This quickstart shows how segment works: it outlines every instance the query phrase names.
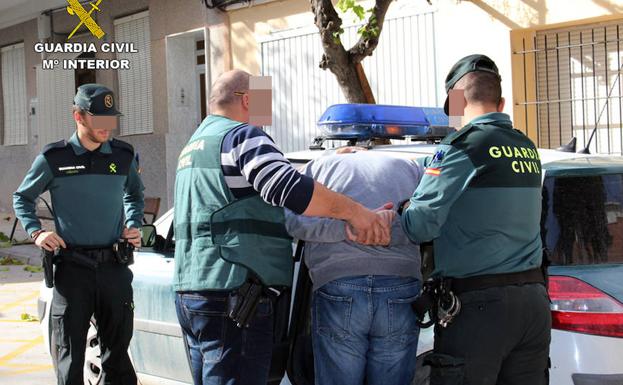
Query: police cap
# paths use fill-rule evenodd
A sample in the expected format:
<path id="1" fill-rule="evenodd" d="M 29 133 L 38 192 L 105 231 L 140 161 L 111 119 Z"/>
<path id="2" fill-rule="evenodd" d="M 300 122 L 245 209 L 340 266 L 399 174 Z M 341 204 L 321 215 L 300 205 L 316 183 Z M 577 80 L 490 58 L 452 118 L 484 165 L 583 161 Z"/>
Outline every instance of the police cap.
<path id="1" fill-rule="evenodd" d="M 100 84 L 90 83 L 88 84 L 80 85 L 74 98 L 74 105 L 78 106 L 85 110 L 92 115 L 97 115 L 116 116 L 121 114 L 116 108 L 115 103 L 115 99 L 112 91 L 108 88 Z"/>
<path id="2" fill-rule="evenodd" d="M 500 82 L 501 80 L 498 69 L 494 61 L 485 55 L 479 54 L 473 54 L 460 59 L 451 69 L 448 74 L 445 81 L 445 87 L 447 94 L 462 77 L 471 72 L 480 71 L 487 72 L 495 74 Z M 447 96 L 444 105 L 444 111 L 448 116 L 449 110 L 449 100 Z"/>

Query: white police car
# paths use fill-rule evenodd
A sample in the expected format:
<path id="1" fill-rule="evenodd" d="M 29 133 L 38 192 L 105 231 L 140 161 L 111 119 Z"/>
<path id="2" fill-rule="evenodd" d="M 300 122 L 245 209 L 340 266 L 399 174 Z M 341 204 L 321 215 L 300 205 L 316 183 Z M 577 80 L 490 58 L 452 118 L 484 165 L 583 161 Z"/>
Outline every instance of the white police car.
<path id="1" fill-rule="evenodd" d="M 551 254 L 550 291 L 553 325 L 551 351 L 551 383 L 558 385 L 606 385 L 623 384 L 623 229 L 623 157 L 591 155 L 539 149 L 544 172 L 543 187 L 542 237 Z M 134 334 L 130 347 L 130 353 L 141 384 L 192 384 L 185 344 L 176 316 L 172 286 L 174 243 L 172 223 L 173 211 L 169 210 L 150 228 L 145 228 L 144 235 L 150 246 L 157 233 L 159 241 L 157 247 L 143 247 L 135 256 L 136 262 L 132 267 L 135 308 Z M 305 266 L 296 262 L 290 317 L 285 313 L 280 321 L 289 326 L 288 332 L 275 347 L 269 384 L 274 384 L 313 385 L 313 356 L 309 332 L 311 285 Z M 422 109 L 415 122 L 382 122 L 382 116 L 374 116 L 375 124 L 343 124 L 344 120 L 335 119 L 327 126 L 334 136 L 354 142 L 371 137 L 392 138 L 430 134 L 430 126 L 444 118 L 437 111 Z M 436 145 L 423 143 L 373 146 L 372 151 L 392 156 L 413 159 L 433 154 Z M 100 371 L 99 351 L 94 322 L 88 335 L 85 369 L 85 383 L 98 384 Z M 433 336 L 431 328 L 421 331 L 418 349 L 418 370 L 413 384 L 428 384 L 428 369 L 420 366 L 424 356 L 432 349 Z M 51 347 L 49 314 L 51 291 L 42 284 L 39 310 L 42 328 L 47 344 Z M 297 166 L 324 154 L 319 149 L 288 154 L 288 158 Z M 368 120 L 365 116 L 355 114 L 350 118 Z M 317 149 L 323 144 L 320 138 L 314 143 Z M 324 116 L 324 122 L 331 122 L 331 116 Z M 429 127 L 422 129 L 422 121 Z"/>

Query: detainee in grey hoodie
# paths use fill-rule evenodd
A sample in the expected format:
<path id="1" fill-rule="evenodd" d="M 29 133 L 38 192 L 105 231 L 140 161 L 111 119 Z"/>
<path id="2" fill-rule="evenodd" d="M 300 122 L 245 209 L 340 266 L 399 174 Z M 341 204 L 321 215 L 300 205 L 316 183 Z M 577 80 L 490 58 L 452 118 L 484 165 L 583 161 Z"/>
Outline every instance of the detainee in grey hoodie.
<path id="1" fill-rule="evenodd" d="M 328 282 L 344 277 L 366 275 L 388 275 L 421 278 L 420 267 L 421 261 L 419 247 L 408 239 L 401 227 L 399 217 L 394 219 L 391 229 L 391 242 L 389 246 L 366 246 L 347 240 L 344 221 L 332 219 L 297 215 L 286 209 L 286 229 L 294 238 L 306 241 L 304 258 L 312 279 L 314 291 Z M 359 151 L 354 153 L 334 154 L 321 157 L 308 163 L 300 172 L 311 177 L 332 190 L 346 195 L 370 209 L 375 209 L 390 201 L 397 207 L 400 202 L 412 196 L 422 176 L 422 167 L 413 160 L 397 158 L 371 152 Z"/>
<path id="2" fill-rule="evenodd" d="M 402 385 L 410 383 L 414 375 L 419 331 L 411 304 L 419 294 L 421 283 L 419 246 L 411 242 L 403 231 L 398 217 L 394 218 L 391 229 L 391 241 L 388 247 L 361 245 L 348 240 L 344 222 L 332 219 L 300 216 L 286 210 L 286 228 L 293 237 L 306 241 L 304 259 L 309 269 L 314 291 L 312 303 L 312 337 L 316 385 L 362 385 L 365 380 L 368 385 Z M 324 156 L 307 164 L 301 172 L 335 191 L 346 195 L 370 209 L 378 208 L 391 201 L 395 207 L 413 194 L 422 175 L 422 169 L 415 161 L 391 157 L 370 152 L 359 152 Z"/>

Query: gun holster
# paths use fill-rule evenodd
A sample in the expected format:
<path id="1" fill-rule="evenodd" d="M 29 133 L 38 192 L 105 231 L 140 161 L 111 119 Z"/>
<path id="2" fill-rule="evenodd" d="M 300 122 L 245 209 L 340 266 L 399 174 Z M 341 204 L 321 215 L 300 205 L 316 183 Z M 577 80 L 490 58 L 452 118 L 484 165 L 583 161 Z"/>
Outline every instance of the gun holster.
<path id="1" fill-rule="evenodd" d="M 126 265 L 132 265 L 134 262 L 134 254 L 133 256 L 134 246 L 126 239 L 122 239 L 113 245 L 113 250 L 115 254 L 115 257 L 118 263 Z"/>
<path id="2" fill-rule="evenodd" d="M 250 323 L 254 316 L 264 288 L 262 284 L 253 280 L 247 280 L 240 288 L 233 292 L 230 297 L 229 314 L 229 318 L 233 320 L 239 328 L 244 328 L 249 327 Z"/>
<path id="3" fill-rule="evenodd" d="M 436 278 L 425 281 L 423 287 L 420 297 L 412 303 L 412 308 L 416 315 L 417 323 L 420 328 L 427 328 L 438 322 L 444 328 L 454 319 L 461 309 L 461 302 L 457 295 L 451 290 L 452 284 L 452 279 L 446 278 Z M 428 315 L 429 320 L 425 322 L 426 315 Z"/>
<path id="4" fill-rule="evenodd" d="M 46 287 L 50 288 L 54 287 L 54 264 L 58 256 L 58 252 L 56 251 L 53 252 L 42 249 L 42 265 L 44 273 L 44 278 Z"/>
<path id="5" fill-rule="evenodd" d="M 436 291 L 437 282 L 433 280 L 428 280 L 424 282 L 422 290 L 419 297 L 411 304 L 412 308 L 416 315 L 417 323 L 420 328 L 427 328 L 433 325 L 437 321 L 436 317 L 437 311 L 438 297 Z M 429 316 L 429 320 L 425 322 L 425 320 L 427 313 Z"/>

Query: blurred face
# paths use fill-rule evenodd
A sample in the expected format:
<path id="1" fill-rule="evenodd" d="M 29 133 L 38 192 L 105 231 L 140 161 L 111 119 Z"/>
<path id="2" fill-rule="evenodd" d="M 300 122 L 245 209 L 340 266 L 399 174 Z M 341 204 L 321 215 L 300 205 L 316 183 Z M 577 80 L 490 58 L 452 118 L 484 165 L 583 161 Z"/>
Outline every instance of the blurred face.
<path id="1" fill-rule="evenodd" d="M 251 76 L 249 80 L 249 89 L 248 93 L 249 97 L 248 103 L 249 115 L 249 123 L 258 126 L 270 126 L 272 123 L 272 80 L 270 76 Z"/>
<path id="2" fill-rule="evenodd" d="M 78 115 L 76 120 L 79 124 L 79 128 L 86 137 L 91 141 L 97 143 L 104 143 L 110 139 L 112 131 L 117 128 L 118 120 L 118 116 L 96 116 L 88 114 L 80 115 L 76 113 Z"/>
<path id="3" fill-rule="evenodd" d="M 448 91 L 448 97 L 449 103 L 448 108 L 449 112 L 449 116 L 463 116 L 465 108 L 467 104 L 464 94 L 464 89 L 452 89 Z"/>
<path id="4" fill-rule="evenodd" d="M 451 89 L 448 93 L 449 126 L 454 127 L 460 127 L 464 125 L 463 118 L 465 114 L 465 108 L 467 104 L 464 94 L 464 89 Z"/>
<path id="5" fill-rule="evenodd" d="M 238 106 L 238 120 L 249 123 L 256 126 L 270 126 L 272 123 L 272 98 L 271 77 L 267 76 L 251 76 L 249 80 L 249 89 L 244 91 L 235 91 L 234 94 L 240 97 L 240 103 Z"/>

